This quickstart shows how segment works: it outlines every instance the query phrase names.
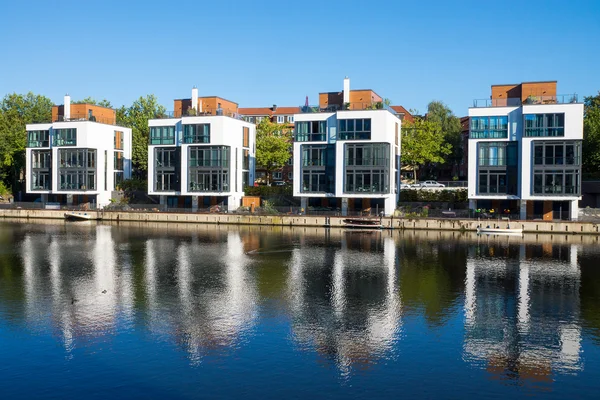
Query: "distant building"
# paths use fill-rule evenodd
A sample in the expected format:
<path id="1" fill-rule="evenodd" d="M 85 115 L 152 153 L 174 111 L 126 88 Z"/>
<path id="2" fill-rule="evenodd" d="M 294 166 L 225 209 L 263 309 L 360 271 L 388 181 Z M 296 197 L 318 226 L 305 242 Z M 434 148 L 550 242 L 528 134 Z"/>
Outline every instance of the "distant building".
<path id="1" fill-rule="evenodd" d="M 350 91 L 350 79 L 345 78 L 343 92 L 320 93 L 320 106 L 303 106 L 302 113 L 294 115 L 295 127 L 294 154 L 294 196 L 300 197 L 303 209 L 309 207 L 339 209 L 342 215 L 361 211 L 382 212 L 389 215 L 395 210 L 399 196 L 400 142 L 401 120 L 395 111 L 384 105 L 381 97 L 371 90 Z"/>
<path id="2" fill-rule="evenodd" d="M 579 102 L 576 95 L 556 95 L 556 81 L 502 85 L 493 85 L 491 99 L 477 100 L 469 111 L 470 121 L 468 159 L 469 166 L 468 193 L 471 208 L 502 211 L 508 210 L 512 213 L 518 213 L 522 219 L 578 219 L 578 201 L 581 197 L 581 156 L 583 133 L 583 104 Z"/>
<path id="3" fill-rule="evenodd" d="M 197 209 L 219 206 L 226 210 L 235 210 L 240 206 L 245 186 L 254 184 L 255 152 L 255 124 L 241 120 L 236 103 L 216 96 L 198 97 L 198 90 L 194 88 L 190 99 L 174 100 L 174 112 L 166 114 L 161 118 L 149 120 L 150 140 L 148 151 L 148 191 L 150 195 L 159 195 L 161 203 L 173 207 Z"/>
<path id="4" fill-rule="evenodd" d="M 58 202 L 62 204 L 73 205 L 87 203 L 104 206 L 110 203 L 112 193 L 122 180 L 131 178 L 131 161 L 132 139 L 131 129 L 116 125 L 116 113 L 114 109 L 91 104 L 71 104 L 70 96 L 65 95 L 63 105 L 53 105 L 51 122 L 27 125 L 26 171 L 27 193 L 40 194 L 42 202 Z"/>

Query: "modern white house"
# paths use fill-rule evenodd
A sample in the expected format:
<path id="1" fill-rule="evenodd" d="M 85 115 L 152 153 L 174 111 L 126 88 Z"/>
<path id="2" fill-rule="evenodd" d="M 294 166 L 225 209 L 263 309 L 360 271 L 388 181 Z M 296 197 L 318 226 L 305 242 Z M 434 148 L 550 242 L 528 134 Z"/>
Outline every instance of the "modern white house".
<path id="1" fill-rule="evenodd" d="M 109 204 L 113 192 L 120 182 L 131 177 L 131 162 L 132 134 L 130 128 L 116 126 L 116 110 L 91 104 L 71 104 L 70 95 L 64 97 L 64 105 L 52 107 L 52 123 L 27 124 L 26 175 L 27 193 L 39 194 L 42 202 L 56 202 L 69 205 L 88 203 L 101 207 Z"/>
<path id="2" fill-rule="evenodd" d="M 339 100 L 343 100 L 343 104 L 324 103 L 323 98 L 328 97 L 321 94 L 320 107 L 302 106 L 303 113 L 294 115 L 295 131 L 293 150 L 293 195 L 301 198 L 301 207 L 306 210 L 311 207 L 321 208 L 339 209 L 342 215 L 346 215 L 363 212 L 393 214 L 399 197 L 400 141 L 401 121 L 397 114 L 386 108 L 376 109 L 375 103 L 369 101 L 351 102 L 349 81 L 346 77 L 343 93 Z M 340 110 L 331 111 L 334 107 Z"/>
<path id="3" fill-rule="evenodd" d="M 198 209 L 219 205 L 226 210 L 234 210 L 240 207 L 245 186 L 253 186 L 255 170 L 256 132 L 255 124 L 243 121 L 237 111 L 237 104 L 217 97 L 198 98 L 198 91 L 194 87 L 191 99 L 175 100 L 175 111 L 166 115 L 162 118 L 149 120 L 150 138 L 148 153 L 148 194 L 160 196 L 160 203 L 172 207 Z"/>
<path id="4" fill-rule="evenodd" d="M 499 213 L 519 214 L 520 219 L 565 219 L 576 220 L 578 216 L 578 202 L 581 198 L 581 157 L 583 133 L 583 104 L 579 103 L 576 95 L 556 95 L 556 81 L 546 82 L 530 82 L 512 85 L 493 85 L 491 99 L 475 101 L 474 107 L 469 109 L 470 124 L 469 139 L 468 195 L 471 209 L 493 209 Z"/>

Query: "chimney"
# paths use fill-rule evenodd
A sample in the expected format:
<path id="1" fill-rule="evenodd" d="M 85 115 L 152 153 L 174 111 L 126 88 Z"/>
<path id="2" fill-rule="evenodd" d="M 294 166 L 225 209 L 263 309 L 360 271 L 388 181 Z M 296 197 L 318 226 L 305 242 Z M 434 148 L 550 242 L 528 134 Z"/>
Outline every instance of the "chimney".
<path id="1" fill-rule="evenodd" d="M 64 105 L 63 114 L 64 120 L 68 121 L 70 118 L 70 110 L 71 98 L 68 93 L 64 96 Z"/>
<path id="2" fill-rule="evenodd" d="M 195 85 L 192 89 L 191 101 L 192 107 L 194 110 L 198 111 L 198 90 L 196 86 Z"/>
<path id="3" fill-rule="evenodd" d="M 345 104 L 350 102 L 350 81 L 348 77 L 347 76 L 344 78 L 343 91 L 343 103 Z"/>
<path id="4" fill-rule="evenodd" d="M 274 103 L 272 108 L 274 112 L 277 110 L 277 105 L 275 104 Z"/>

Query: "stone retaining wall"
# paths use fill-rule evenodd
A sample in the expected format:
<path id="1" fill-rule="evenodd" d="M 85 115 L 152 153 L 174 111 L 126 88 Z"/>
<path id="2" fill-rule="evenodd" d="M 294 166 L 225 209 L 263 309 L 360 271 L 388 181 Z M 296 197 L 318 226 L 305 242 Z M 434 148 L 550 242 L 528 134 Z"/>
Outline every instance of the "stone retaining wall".
<path id="1" fill-rule="evenodd" d="M 87 211 L 94 218 L 116 222 L 120 221 L 174 223 L 224 224 L 282 226 L 333 227 L 344 227 L 343 217 L 333 217 L 302 215 L 262 216 L 227 214 L 177 213 L 143 212 L 104 212 Z M 475 231 L 478 225 L 493 226 L 499 222 L 484 220 L 486 221 L 451 219 L 402 219 L 386 217 L 382 219 L 383 226 L 390 229 L 423 230 Z M 600 234 L 599 224 L 588 222 L 557 222 L 535 221 L 510 221 L 511 228 L 521 228 L 527 233 L 594 234 Z M 64 219 L 64 211 L 54 210 L 28 210 L 0 209 L 0 218 L 46 219 Z M 506 222 L 502 222 L 498 225 L 502 228 L 506 227 Z"/>

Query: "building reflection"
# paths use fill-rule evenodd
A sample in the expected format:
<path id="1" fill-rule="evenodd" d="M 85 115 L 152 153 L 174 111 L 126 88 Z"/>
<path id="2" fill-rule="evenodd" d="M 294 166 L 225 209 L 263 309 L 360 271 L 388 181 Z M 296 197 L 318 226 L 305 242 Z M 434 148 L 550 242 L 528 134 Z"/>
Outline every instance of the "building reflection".
<path id="1" fill-rule="evenodd" d="M 396 249 L 394 240 L 378 232 L 362 234 L 349 232 L 341 237 L 341 248 L 334 246 L 306 249 L 299 248 L 293 251 L 288 282 L 288 288 L 294 339 L 302 348 L 315 350 L 326 359 L 333 360 L 342 373 L 348 373 L 353 367 L 364 368 L 375 362 L 392 348 L 401 328 L 401 306 L 398 293 L 396 271 Z"/>
<path id="2" fill-rule="evenodd" d="M 520 239 L 490 236 L 481 238 L 478 244 L 470 247 L 466 268 L 465 291 L 465 325 L 464 358 L 471 363 L 484 366 L 492 376 L 518 384 L 525 383 L 533 384 L 550 383 L 555 373 L 569 373 L 583 368 L 581 357 L 580 298 L 580 268 L 578 262 L 578 246 L 573 244 L 522 243 Z"/>

